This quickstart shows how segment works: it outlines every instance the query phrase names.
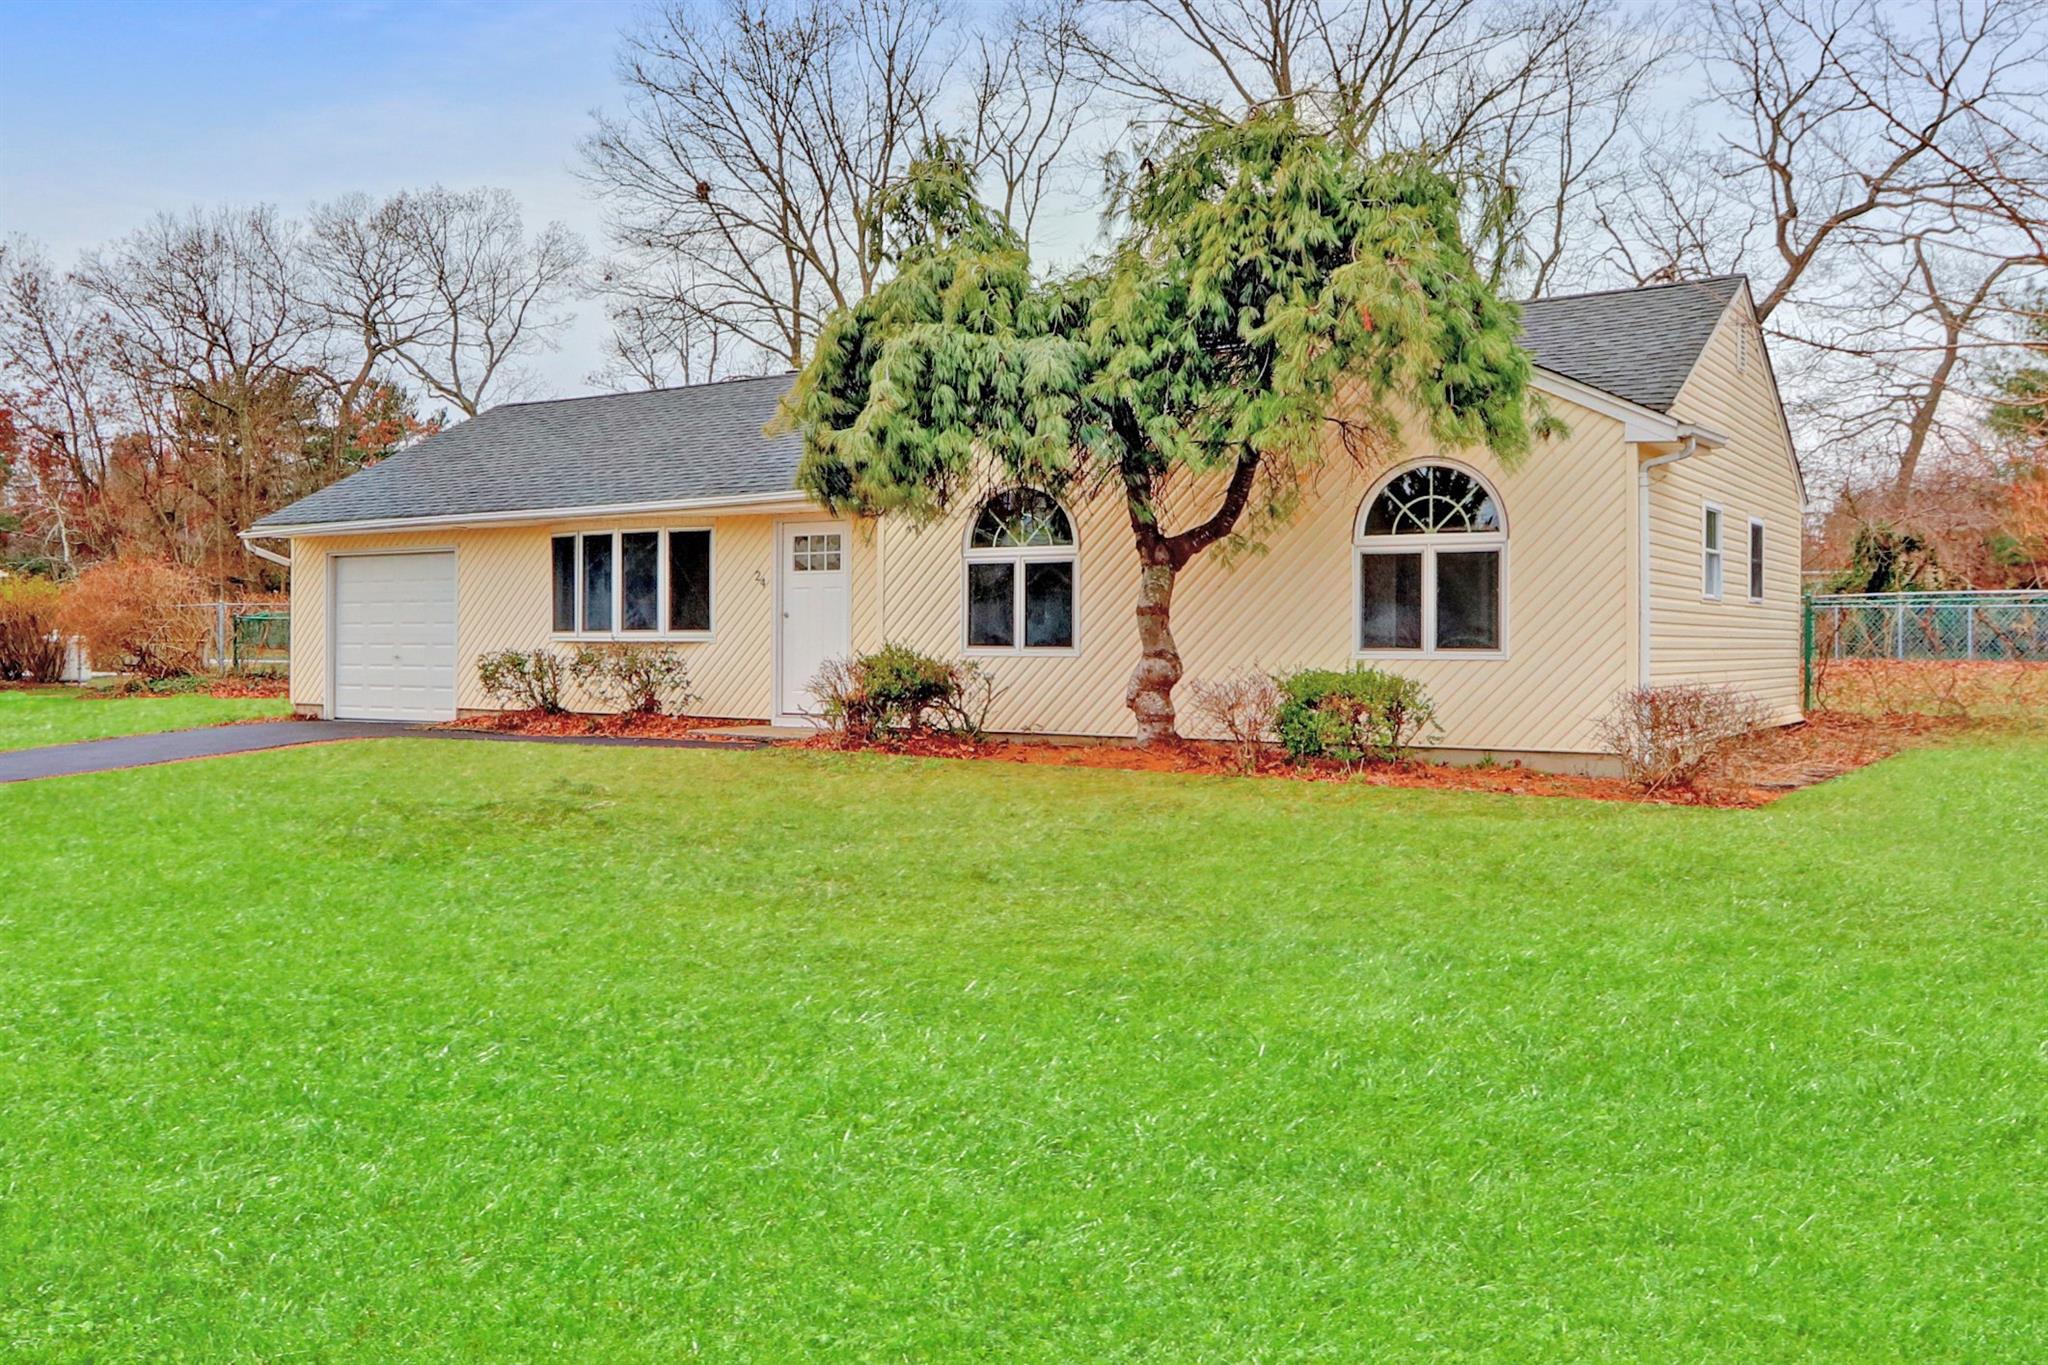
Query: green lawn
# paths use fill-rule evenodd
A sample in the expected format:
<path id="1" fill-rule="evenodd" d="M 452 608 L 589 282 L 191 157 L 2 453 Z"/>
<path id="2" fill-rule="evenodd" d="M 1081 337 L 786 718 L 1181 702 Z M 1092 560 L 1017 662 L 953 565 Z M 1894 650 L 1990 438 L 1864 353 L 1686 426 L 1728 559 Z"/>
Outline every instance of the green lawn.
<path id="1" fill-rule="evenodd" d="M 226 699 L 200 695 L 118 698 L 72 688 L 0 689 L 0 751 L 125 735 L 180 729 L 258 716 L 284 716 L 290 713 L 290 703 L 281 699 Z"/>
<path id="2" fill-rule="evenodd" d="M 1456 1355 L 1490 1359 L 2041 1359 L 2048 1356 L 2048 741 L 1919 751 L 1756 811 L 1724 812 L 788 752 L 714 754 L 390 739 L 0 788 L 0 1353 L 35 1358 L 1298 1360 Z"/>

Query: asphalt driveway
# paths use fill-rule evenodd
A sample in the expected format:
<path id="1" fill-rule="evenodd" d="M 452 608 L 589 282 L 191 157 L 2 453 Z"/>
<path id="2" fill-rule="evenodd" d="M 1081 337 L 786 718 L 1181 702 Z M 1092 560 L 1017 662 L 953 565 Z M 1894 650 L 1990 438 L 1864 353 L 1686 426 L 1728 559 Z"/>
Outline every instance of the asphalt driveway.
<path id="1" fill-rule="evenodd" d="M 762 741 L 665 739 L 606 736 L 534 736 L 360 721 L 283 720 L 203 727 L 0 752 L 0 783 L 73 775 L 319 743 L 363 739 L 407 737 L 638 747 L 707 748 L 757 747 Z"/>

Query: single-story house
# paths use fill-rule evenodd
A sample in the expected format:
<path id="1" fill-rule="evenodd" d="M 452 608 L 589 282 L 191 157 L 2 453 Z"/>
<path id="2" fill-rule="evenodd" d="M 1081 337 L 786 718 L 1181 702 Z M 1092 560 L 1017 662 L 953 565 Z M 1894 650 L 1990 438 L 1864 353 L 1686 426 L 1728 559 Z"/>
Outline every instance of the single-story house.
<path id="1" fill-rule="evenodd" d="M 699 714 L 794 723 L 816 711 L 807 685 L 824 660 L 891 641 L 986 663 L 1002 686 L 991 724 L 1002 732 L 1115 737 L 1134 733 L 1124 688 L 1136 658 L 1137 564 L 1121 500 L 1112 495 L 1056 501 L 1037 491 L 991 487 L 933 524 L 835 519 L 794 487 L 800 440 L 763 434 L 791 380 L 782 376 L 497 407 L 266 517 L 247 536 L 289 539 L 292 585 L 291 698 L 301 713 L 418 722 L 490 709 L 475 663 L 487 651 L 589 641 L 656 641 L 686 650 Z M 1439 707 L 1442 750 L 1565 767 L 1597 766 L 1599 718 L 1627 686 L 1702 680 L 1752 693 L 1781 722 L 1799 716 L 1801 477 L 1745 279 L 1729 278 L 1539 300 L 1524 305 L 1524 333 L 1549 410 L 1566 425 L 1511 472 L 1479 452 L 1411 443 L 1400 460 L 1372 469 L 1337 456 L 1260 554 L 1198 556 L 1176 588 L 1173 622 L 1189 678 L 1366 662 L 1420 679 Z M 1177 498 L 1192 516 L 1210 490 L 1188 485 Z"/>

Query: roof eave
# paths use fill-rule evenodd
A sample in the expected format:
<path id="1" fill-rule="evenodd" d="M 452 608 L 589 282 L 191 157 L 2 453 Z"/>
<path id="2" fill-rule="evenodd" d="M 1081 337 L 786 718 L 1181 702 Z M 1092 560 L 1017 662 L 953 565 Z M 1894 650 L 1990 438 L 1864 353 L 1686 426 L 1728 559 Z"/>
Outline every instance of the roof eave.
<path id="1" fill-rule="evenodd" d="M 739 515 L 814 510 L 817 505 L 807 494 L 792 490 L 779 494 L 748 494 L 591 506 L 501 510 L 492 512 L 281 524 L 259 523 L 240 534 L 242 539 L 280 539 L 518 526 L 625 516 L 710 514 Z"/>
<path id="2" fill-rule="evenodd" d="M 1624 428 L 1624 440 L 1635 443 L 1660 443 L 1682 441 L 1691 436 L 1699 437 L 1704 445 L 1720 444 L 1726 439 L 1708 430 L 1557 372 L 1537 366 L 1533 385 L 1540 391 L 1620 421 Z"/>

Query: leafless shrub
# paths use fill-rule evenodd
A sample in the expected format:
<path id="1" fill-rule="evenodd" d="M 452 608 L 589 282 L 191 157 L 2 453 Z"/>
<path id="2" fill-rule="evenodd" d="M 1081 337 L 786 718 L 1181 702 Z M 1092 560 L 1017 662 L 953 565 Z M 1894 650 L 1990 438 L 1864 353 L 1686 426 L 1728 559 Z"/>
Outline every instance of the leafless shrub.
<path id="1" fill-rule="evenodd" d="M 934 702 L 934 708 L 948 731 L 959 737 L 977 740 L 986 738 L 988 717 L 1002 691 L 993 672 L 978 662 L 966 661 L 953 665 L 950 688 Z"/>
<path id="2" fill-rule="evenodd" d="M 1238 768 L 1246 774 L 1255 771 L 1263 744 L 1271 738 L 1282 701 L 1281 691 L 1268 675 L 1247 670 L 1214 680 L 1196 680 L 1187 685 L 1192 708 L 1203 721 L 1226 736 Z"/>
<path id="3" fill-rule="evenodd" d="M 481 687 L 494 700 L 515 704 L 518 708 L 556 714 L 562 712 L 561 691 L 570 665 L 559 652 L 543 648 L 529 652 L 509 650 L 486 653 L 478 657 L 476 666 Z"/>
<path id="4" fill-rule="evenodd" d="M 1598 729 L 1604 745 L 1620 758 L 1627 779 L 1649 791 L 1689 786 L 1724 761 L 1744 737 L 1762 724 L 1762 709 L 1753 697 L 1725 688 L 1695 684 L 1635 688 L 1621 692 Z"/>
<path id="5" fill-rule="evenodd" d="M 192 606 L 205 592 L 204 583 L 190 570 L 166 561 L 137 556 L 106 560 L 83 573 L 63 595 L 56 622 L 63 633 L 80 637 L 93 660 L 116 665 L 152 681 L 194 672 L 202 668 L 209 627 L 207 616 Z"/>
<path id="6" fill-rule="evenodd" d="M 686 713 L 696 695 L 691 689 L 687 660 L 679 650 L 632 646 L 595 646 L 579 649 L 569 662 L 569 674 L 576 682 L 625 713 L 649 715 Z"/>

